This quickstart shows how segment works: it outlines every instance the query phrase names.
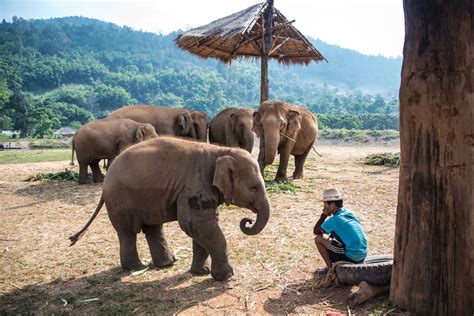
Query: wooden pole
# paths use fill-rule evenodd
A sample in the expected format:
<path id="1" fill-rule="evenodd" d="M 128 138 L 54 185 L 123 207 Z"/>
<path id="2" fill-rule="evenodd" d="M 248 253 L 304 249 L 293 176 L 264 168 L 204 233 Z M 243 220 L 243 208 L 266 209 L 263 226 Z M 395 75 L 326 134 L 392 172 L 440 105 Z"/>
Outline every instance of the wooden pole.
<path id="1" fill-rule="evenodd" d="M 263 49 L 261 59 L 261 95 L 260 104 L 264 101 L 268 100 L 269 94 L 268 71 L 268 58 L 272 45 L 272 37 L 273 15 L 273 0 L 267 0 L 267 7 L 263 15 L 264 19 L 263 40 Z"/>
<path id="2" fill-rule="evenodd" d="M 446 1 L 418 0 L 404 0 L 405 22 L 406 29 L 400 95 L 400 129 L 401 161 L 395 235 L 394 263 L 391 282 L 390 299 L 399 308 L 420 315 L 473 315 L 474 311 L 474 141 L 473 55 L 474 49 L 472 22 L 474 14 L 472 0 Z"/>

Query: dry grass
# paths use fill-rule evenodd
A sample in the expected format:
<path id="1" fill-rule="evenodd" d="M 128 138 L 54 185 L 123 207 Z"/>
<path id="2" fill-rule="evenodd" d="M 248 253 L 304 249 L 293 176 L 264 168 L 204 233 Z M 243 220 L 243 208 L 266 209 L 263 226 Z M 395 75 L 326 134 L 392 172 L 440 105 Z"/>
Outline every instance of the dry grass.
<path id="1" fill-rule="evenodd" d="M 330 186 L 338 186 L 349 196 L 346 205 L 358 214 L 367 232 L 371 254 L 392 253 L 398 184 L 398 169 L 364 165 L 362 161 L 368 154 L 399 151 L 399 147 L 341 146 L 317 146 L 322 158 L 311 152 L 306 165 L 305 178 L 292 181 L 297 186 L 295 194 L 275 193 L 270 195 L 273 213 L 267 227 L 257 236 L 246 236 L 240 232 L 239 222 L 242 217 L 251 215 L 250 211 L 233 207 L 221 207 L 220 225 L 228 241 L 230 260 L 236 275 L 228 282 L 214 282 L 210 276 L 194 277 L 189 274 L 192 254 L 191 241 L 179 228 L 176 222 L 164 225 L 169 244 L 179 259 L 173 267 L 161 270 L 151 269 L 137 275 L 121 271 L 119 267 L 118 240 L 104 209 L 81 240 L 72 248 L 68 247 L 68 237 L 79 230 L 89 218 L 99 200 L 101 185 L 80 186 L 71 181 L 26 182 L 22 180 L 41 172 L 58 172 L 67 167 L 69 161 L 0 165 L 0 196 L 1 200 L 0 243 L 0 314 L 25 313 L 121 314 L 155 312 L 161 315 L 184 314 L 242 314 L 247 312 L 261 314 L 320 314 L 328 310 L 347 312 L 346 300 L 350 287 L 323 289 L 314 289 L 312 272 L 324 263 L 317 254 L 313 242 L 312 228 L 319 215 L 321 205 L 318 201 L 323 189 Z M 356 308 L 351 308 L 351 312 L 361 314 L 373 313 L 380 314 L 392 309 L 386 296 Z M 139 253 L 143 262 L 152 262 L 142 234 L 139 238 Z"/>

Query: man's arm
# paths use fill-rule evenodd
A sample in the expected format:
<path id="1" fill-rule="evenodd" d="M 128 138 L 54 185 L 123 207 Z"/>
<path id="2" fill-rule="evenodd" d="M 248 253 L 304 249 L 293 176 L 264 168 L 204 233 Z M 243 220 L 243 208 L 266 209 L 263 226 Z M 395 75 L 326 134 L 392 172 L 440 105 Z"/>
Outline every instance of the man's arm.
<path id="1" fill-rule="evenodd" d="M 320 227 L 324 222 L 327 217 L 327 215 L 323 213 L 322 212 L 321 216 L 317 222 L 314 227 L 313 232 L 316 235 L 323 235 L 324 232 Z"/>

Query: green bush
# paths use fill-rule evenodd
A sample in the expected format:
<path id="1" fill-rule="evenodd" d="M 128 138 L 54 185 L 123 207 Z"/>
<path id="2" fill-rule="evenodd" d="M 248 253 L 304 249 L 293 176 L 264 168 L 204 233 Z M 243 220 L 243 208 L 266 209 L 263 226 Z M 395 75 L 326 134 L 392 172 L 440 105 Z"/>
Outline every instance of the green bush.
<path id="1" fill-rule="evenodd" d="M 372 154 L 366 157 L 364 163 L 368 165 L 374 165 L 392 167 L 398 167 L 400 164 L 400 153 L 379 153 L 375 154 Z"/>
<path id="2" fill-rule="evenodd" d="M 53 173 L 40 173 L 34 176 L 28 177 L 30 178 L 25 179 L 25 181 L 47 181 L 56 180 L 73 181 L 77 181 L 79 178 L 79 173 L 75 172 L 72 171 L 66 168 L 65 171 Z"/>

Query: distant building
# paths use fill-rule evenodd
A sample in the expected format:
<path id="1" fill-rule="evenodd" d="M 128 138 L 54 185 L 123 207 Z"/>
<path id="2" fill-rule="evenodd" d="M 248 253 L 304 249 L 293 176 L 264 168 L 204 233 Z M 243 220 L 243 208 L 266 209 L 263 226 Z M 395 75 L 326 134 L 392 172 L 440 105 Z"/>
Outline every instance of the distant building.
<path id="1" fill-rule="evenodd" d="M 5 136 L 11 137 L 15 135 L 16 136 L 20 135 L 20 131 L 12 131 L 8 130 L 5 130 L 1 131 L 2 136 L 3 135 L 7 135 Z"/>
<path id="2" fill-rule="evenodd" d="M 62 127 L 54 132 L 53 135 L 58 138 L 63 138 L 61 139 L 73 137 L 77 130 L 70 127 Z"/>

